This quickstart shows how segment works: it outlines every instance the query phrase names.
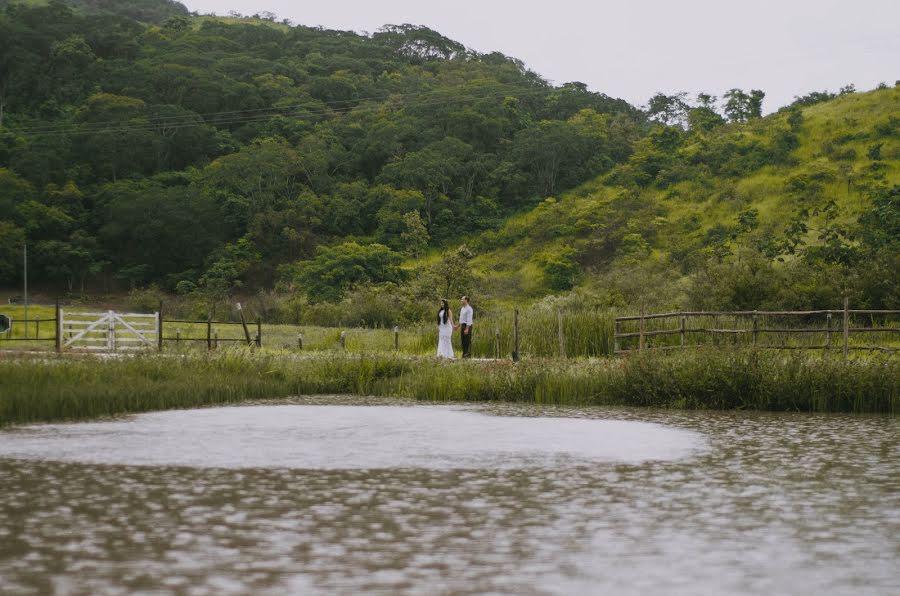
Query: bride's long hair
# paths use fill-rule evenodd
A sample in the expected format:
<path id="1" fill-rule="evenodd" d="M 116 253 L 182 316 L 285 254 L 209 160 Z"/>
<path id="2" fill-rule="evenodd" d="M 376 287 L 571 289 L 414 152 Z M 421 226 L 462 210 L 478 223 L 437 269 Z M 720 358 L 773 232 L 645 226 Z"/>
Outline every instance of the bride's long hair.
<path id="1" fill-rule="evenodd" d="M 449 305 L 446 299 L 441 299 L 441 310 L 438 314 L 438 324 L 445 324 L 448 322 L 449 312 Z"/>

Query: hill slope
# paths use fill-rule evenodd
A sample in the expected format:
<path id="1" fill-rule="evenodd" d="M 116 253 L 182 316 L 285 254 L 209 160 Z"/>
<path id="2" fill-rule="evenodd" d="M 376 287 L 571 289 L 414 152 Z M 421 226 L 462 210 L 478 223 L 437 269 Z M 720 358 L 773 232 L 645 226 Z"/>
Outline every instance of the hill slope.
<path id="1" fill-rule="evenodd" d="M 471 292 L 483 305 L 549 299 L 588 306 L 649 305 L 700 306 L 829 305 L 849 291 L 857 304 L 896 305 L 896 210 L 898 89 L 837 97 L 813 93 L 792 109 L 760 119 L 762 92 L 733 92 L 747 104 L 720 116 L 707 96 L 702 105 L 684 106 L 682 120 L 591 91 L 579 82 L 551 86 L 519 61 L 498 53 L 480 54 L 425 27 L 390 25 L 369 36 L 244 18 L 185 17 L 178 3 L 150 0 L 135 3 L 76 0 L 72 3 L 15 2 L 0 10 L 0 284 L 19 285 L 21 245 L 28 241 L 31 282 L 54 292 L 121 291 L 144 288 L 178 294 L 205 314 L 237 293 L 282 291 L 282 316 L 386 324 L 420 318 L 436 297 Z M 376 313 L 352 314 L 359 305 L 383 305 Z M 127 12 L 148 9 L 153 18 Z"/>
<path id="2" fill-rule="evenodd" d="M 850 94 L 808 107 L 796 107 L 750 123 L 725 125 L 706 132 L 686 132 L 662 126 L 638 143 L 633 157 L 611 173 L 545 202 L 529 213 L 512 217 L 495 233 L 486 234 L 471 244 L 479 254 L 473 263 L 493 284 L 492 292 L 498 296 L 541 296 L 576 286 L 571 302 L 634 306 L 640 303 L 677 307 L 762 308 L 768 306 L 836 306 L 844 290 L 854 291 L 856 304 L 898 305 L 897 270 L 880 270 L 872 248 L 874 197 L 890 194 L 900 181 L 900 88 L 887 88 L 876 91 Z M 897 234 L 897 194 L 877 216 Z M 861 280 L 865 270 L 883 276 L 880 289 L 876 280 Z"/>
<path id="3" fill-rule="evenodd" d="M 150 23 L 161 24 L 169 18 L 176 16 L 188 16 L 189 12 L 183 4 L 174 0 L 56 0 L 71 7 L 76 12 L 84 15 L 99 16 L 118 16 L 134 20 L 143 23 Z M 0 0 L 0 10 L 10 5 L 22 5 L 32 7 L 45 7 L 50 4 L 51 0 Z"/>

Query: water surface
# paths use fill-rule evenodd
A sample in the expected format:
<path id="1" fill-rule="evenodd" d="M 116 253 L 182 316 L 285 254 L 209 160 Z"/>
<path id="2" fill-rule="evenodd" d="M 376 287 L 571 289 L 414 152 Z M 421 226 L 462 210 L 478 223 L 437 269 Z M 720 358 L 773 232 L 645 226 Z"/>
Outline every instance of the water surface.
<path id="1" fill-rule="evenodd" d="M 147 414 L 116 421 L 25 427 L 0 432 L 0 593 L 166 593 L 214 594 L 351 593 L 646 594 L 887 594 L 900 592 L 900 424 L 893 418 L 732 413 L 688 413 L 504 405 L 469 407 L 413 406 L 382 400 L 357 408 L 358 400 L 317 398 L 277 406 L 224 408 Z"/>

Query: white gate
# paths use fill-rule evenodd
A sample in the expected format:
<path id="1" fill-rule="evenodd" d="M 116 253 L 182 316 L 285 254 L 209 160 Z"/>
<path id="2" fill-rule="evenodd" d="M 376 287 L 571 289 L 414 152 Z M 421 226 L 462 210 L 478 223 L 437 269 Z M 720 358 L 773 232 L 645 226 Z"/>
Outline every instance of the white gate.
<path id="1" fill-rule="evenodd" d="M 104 313 L 78 312 L 68 312 L 61 309 L 59 313 L 59 330 L 62 335 L 62 345 L 63 349 L 88 350 L 110 352 L 136 350 L 156 349 L 158 345 L 159 313 L 149 314 L 117 313 L 111 310 Z"/>

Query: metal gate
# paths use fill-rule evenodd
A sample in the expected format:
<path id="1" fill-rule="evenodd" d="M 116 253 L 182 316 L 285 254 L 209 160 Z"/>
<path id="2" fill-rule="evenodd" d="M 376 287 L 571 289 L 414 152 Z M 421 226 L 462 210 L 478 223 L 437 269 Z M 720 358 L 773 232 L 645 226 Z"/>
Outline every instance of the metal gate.
<path id="1" fill-rule="evenodd" d="M 157 349 L 158 344 L 159 322 L 159 313 L 149 314 L 119 313 L 111 310 L 104 313 L 90 312 L 68 312 L 61 309 L 59 313 L 59 330 L 62 335 L 62 345 L 63 349 L 102 351 L 109 352 Z"/>

